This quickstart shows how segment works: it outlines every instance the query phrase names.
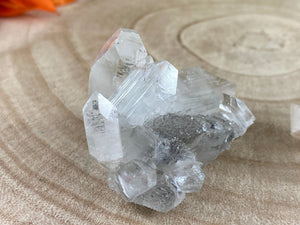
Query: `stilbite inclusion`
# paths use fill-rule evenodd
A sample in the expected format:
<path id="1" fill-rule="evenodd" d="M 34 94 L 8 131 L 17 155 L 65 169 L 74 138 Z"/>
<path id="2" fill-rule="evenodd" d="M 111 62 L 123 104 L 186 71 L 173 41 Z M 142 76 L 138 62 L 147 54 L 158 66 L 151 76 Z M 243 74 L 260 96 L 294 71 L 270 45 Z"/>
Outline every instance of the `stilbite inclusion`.
<path id="1" fill-rule="evenodd" d="M 245 133 L 247 129 L 254 121 L 254 116 L 245 104 L 234 96 L 235 92 L 235 85 L 231 82 L 208 74 L 199 67 L 185 69 L 178 71 L 173 65 L 166 61 L 154 62 L 152 58 L 148 55 L 140 38 L 136 31 L 127 29 L 119 29 L 108 41 L 104 46 L 91 70 L 89 84 L 89 93 L 90 97 L 83 109 L 84 121 L 90 154 L 109 170 L 108 177 L 109 187 L 118 193 L 127 201 L 142 205 L 162 212 L 166 212 L 174 208 L 185 198 L 185 194 L 201 190 L 205 175 L 201 166 L 213 160 L 223 151 L 229 148 L 232 141 Z"/>

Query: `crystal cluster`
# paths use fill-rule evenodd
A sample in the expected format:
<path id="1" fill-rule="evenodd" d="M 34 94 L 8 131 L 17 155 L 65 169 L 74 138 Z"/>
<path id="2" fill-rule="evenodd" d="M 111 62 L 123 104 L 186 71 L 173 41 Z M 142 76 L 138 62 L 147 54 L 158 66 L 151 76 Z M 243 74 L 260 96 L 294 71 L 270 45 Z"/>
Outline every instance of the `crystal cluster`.
<path id="1" fill-rule="evenodd" d="M 185 194 L 201 190 L 205 175 L 202 169 L 203 165 L 213 160 L 223 151 L 229 148 L 232 141 L 245 133 L 247 129 L 254 121 L 254 116 L 242 101 L 234 97 L 235 91 L 235 85 L 230 82 L 208 74 L 200 68 L 189 68 L 178 71 L 174 66 L 167 61 L 155 62 L 147 53 L 140 37 L 136 31 L 127 29 L 119 29 L 105 44 L 91 70 L 89 82 L 89 98 L 83 109 L 84 121 L 89 150 L 91 155 L 109 170 L 108 177 L 108 183 L 110 188 L 118 193 L 127 201 L 142 205 L 162 212 L 166 212 L 174 208 L 185 198 Z"/>

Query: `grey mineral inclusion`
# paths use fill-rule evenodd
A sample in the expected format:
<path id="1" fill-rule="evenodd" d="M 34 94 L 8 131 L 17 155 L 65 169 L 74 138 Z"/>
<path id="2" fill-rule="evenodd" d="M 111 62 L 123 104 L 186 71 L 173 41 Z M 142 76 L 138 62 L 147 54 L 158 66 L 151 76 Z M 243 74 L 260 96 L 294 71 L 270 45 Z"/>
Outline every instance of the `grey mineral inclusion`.
<path id="1" fill-rule="evenodd" d="M 91 70 L 89 82 L 89 98 L 83 109 L 84 122 L 90 154 L 98 160 L 101 165 L 108 169 L 108 183 L 110 188 L 119 194 L 124 200 L 145 206 L 161 212 L 168 212 L 182 202 L 186 193 L 198 192 L 202 186 L 205 176 L 202 166 L 216 158 L 223 151 L 230 148 L 232 141 L 245 133 L 247 129 L 255 120 L 254 116 L 244 102 L 235 97 L 235 85 L 231 82 L 208 74 L 202 69 L 198 67 L 183 69 L 179 71 L 168 61 L 153 62 L 152 57 L 148 55 L 140 37 L 136 31 L 127 29 L 118 29 L 106 43 L 97 58 Z"/>

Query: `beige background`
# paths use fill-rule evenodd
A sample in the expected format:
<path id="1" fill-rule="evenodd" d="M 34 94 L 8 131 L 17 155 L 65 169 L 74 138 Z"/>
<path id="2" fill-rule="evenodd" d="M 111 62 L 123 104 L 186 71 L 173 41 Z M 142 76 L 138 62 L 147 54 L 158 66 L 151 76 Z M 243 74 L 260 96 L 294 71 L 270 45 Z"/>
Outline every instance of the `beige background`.
<path id="1" fill-rule="evenodd" d="M 212 1 L 170 0 L 166 1 L 116 0 L 105 1 L 81 0 L 75 3 L 59 9 L 61 16 L 38 12 L 18 17 L 0 20 L 0 224 L 298 224 L 300 219 L 300 141 L 290 137 L 289 104 L 300 100 L 300 2 L 296 0 L 283 1 Z M 191 66 L 201 66 L 211 73 L 237 83 L 238 96 L 247 103 L 256 116 L 256 122 L 243 137 L 235 141 L 230 151 L 225 152 L 204 168 L 207 175 L 201 192 L 188 195 L 183 203 L 166 215 L 124 201 L 107 187 L 104 171 L 88 153 L 81 111 L 87 96 L 89 69 L 100 48 L 118 27 L 124 27 L 137 29 L 150 53 L 157 59 L 166 59 L 179 68 Z"/>

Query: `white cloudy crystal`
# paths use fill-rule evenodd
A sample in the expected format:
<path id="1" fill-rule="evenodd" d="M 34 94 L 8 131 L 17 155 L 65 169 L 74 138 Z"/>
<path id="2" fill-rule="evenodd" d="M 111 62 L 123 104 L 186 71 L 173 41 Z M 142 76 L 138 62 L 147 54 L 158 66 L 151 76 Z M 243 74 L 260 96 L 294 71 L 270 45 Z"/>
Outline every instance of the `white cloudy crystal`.
<path id="1" fill-rule="evenodd" d="M 91 95 L 94 91 L 98 91 L 104 96 L 108 98 L 113 92 L 121 83 L 128 75 L 133 69 L 143 67 L 147 63 L 153 61 L 151 57 L 147 56 L 147 52 L 139 35 L 135 30 L 121 28 L 115 32 L 112 36 L 105 44 L 101 50 L 94 64 L 91 69 L 89 80 L 89 95 Z"/>
<path id="2" fill-rule="evenodd" d="M 159 68 L 158 80 L 158 84 L 162 93 L 166 95 L 174 95 L 176 94 L 178 75 L 178 70 L 171 64 L 167 61 L 161 61 L 156 63 L 156 64 Z"/>
<path id="3" fill-rule="evenodd" d="M 244 102 L 235 97 L 235 83 L 210 75 L 199 67 L 189 68 L 178 71 L 172 64 L 167 61 L 154 62 L 152 58 L 148 56 L 139 35 L 134 30 L 119 29 L 104 46 L 91 70 L 89 84 L 89 91 L 90 97 L 83 109 L 85 129 L 90 153 L 102 164 L 107 165 L 110 169 L 108 180 L 109 187 L 120 195 L 127 201 L 142 205 L 161 212 L 167 212 L 177 206 L 185 197 L 185 193 L 197 192 L 201 189 L 205 176 L 201 166 L 215 159 L 223 151 L 229 148 L 232 141 L 245 133 L 249 126 L 254 122 L 255 118 Z M 291 113 L 294 119 L 298 109 L 292 106 Z"/>
<path id="4" fill-rule="evenodd" d="M 89 150 L 91 155 L 96 158 L 99 162 L 103 162 L 108 161 L 117 160 L 123 157 L 123 153 L 122 149 L 120 133 L 119 128 L 118 115 L 115 107 L 104 97 L 100 93 L 94 92 L 90 97 L 86 103 L 83 108 L 84 123 Z"/>

